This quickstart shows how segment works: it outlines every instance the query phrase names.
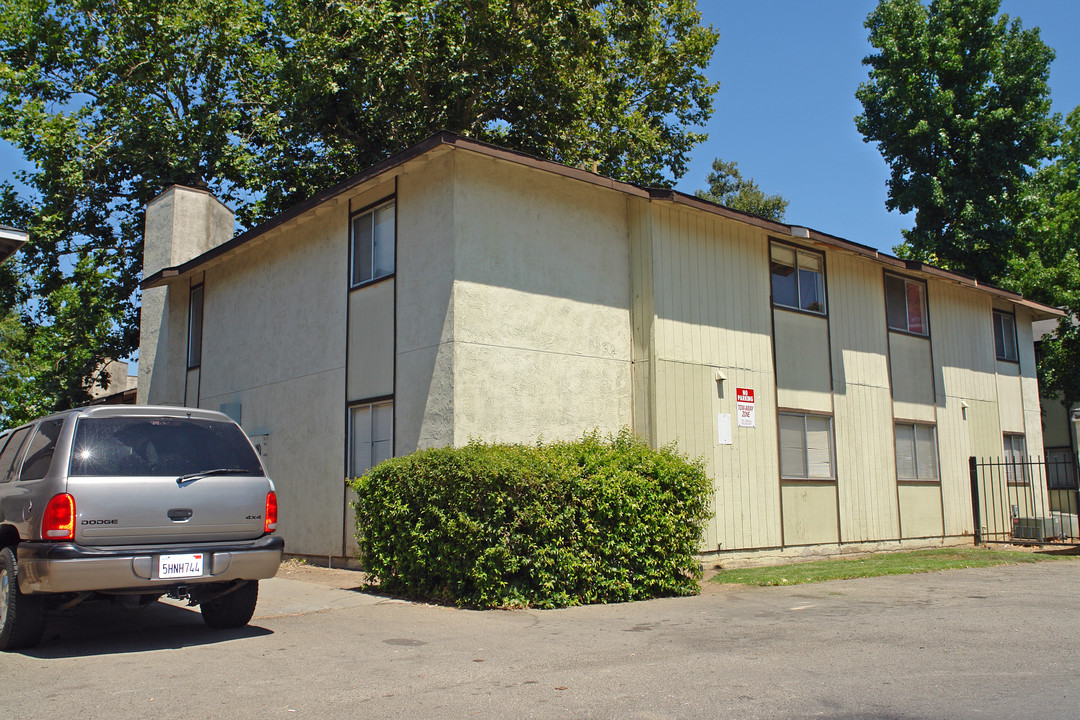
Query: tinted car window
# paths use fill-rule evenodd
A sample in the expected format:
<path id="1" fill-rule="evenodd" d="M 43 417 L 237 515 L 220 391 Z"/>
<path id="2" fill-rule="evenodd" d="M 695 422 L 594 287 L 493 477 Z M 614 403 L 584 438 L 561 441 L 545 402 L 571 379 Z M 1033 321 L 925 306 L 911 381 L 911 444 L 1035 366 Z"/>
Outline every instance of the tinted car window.
<path id="1" fill-rule="evenodd" d="M 13 467 L 19 451 L 31 428 L 27 427 L 15 431 L 8 436 L 8 441 L 0 453 L 0 482 L 6 482 L 12 479 Z"/>
<path id="2" fill-rule="evenodd" d="M 217 469 L 237 469 L 255 475 L 263 475 L 259 461 L 242 431 L 232 423 L 181 418 L 110 417 L 80 419 L 75 432 L 69 474 L 73 476 L 105 475 L 122 476 L 157 475 L 177 476 Z"/>
<path id="3" fill-rule="evenodd" d="M 36 480 L 44 477 L 50 469 L 55 449 L 64 421 L 59 419 L 45 421 L 40 423 L 29 445 L 19 478 L 20 481 Z"/>

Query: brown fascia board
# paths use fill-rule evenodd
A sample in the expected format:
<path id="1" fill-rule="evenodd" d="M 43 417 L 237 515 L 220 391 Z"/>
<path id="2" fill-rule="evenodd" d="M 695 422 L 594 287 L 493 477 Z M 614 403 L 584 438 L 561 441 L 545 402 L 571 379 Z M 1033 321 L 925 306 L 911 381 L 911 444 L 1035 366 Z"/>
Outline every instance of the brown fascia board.
<path id="1" fill-rule="evenodd" d="M 380 175 L 400 167 L 440 147 L 459 148 L 489 157 L 503 160 L 652 201 L 665 201 L 693 208 L 792 238 L 795 226 L 773 221 L 707 201 L 700 198 L 667 188 L 646 188 L 538 157 L 520 151 L 512 150 L 443 130 L 435 133 L 419 143 L 306 200 L 262 224 L 179 266 L 164 269 L 143 280 L 140 287 L 149 288 L 166 284 L 168 280 L 192 271 L 209 261 L 228 253 L 251 240 Z M 1064 314 L 1056 308 L 1027 300 L 1018 295 L 983 284 L 968 276 L 944 270 L 915 261 L 904 260 L 882 253 L 874 248 L 808 228 L 808 241 L 843 250 L 872 259 L 886 266 L 939 278 L 989 293 L 1030 308 L 1046 317 L 1057 317 Z"/>

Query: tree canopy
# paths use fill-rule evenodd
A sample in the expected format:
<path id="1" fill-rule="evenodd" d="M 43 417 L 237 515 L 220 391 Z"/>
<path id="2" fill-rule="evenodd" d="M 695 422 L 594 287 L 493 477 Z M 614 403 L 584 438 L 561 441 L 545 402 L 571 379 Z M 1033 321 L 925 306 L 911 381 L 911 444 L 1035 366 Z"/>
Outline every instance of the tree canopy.
<path id="1" fill-rule="evenodd" d="M 1047 80 L 1054 52 L 1041 41 L 1038 29 L 1024 29 L 1020 21 L 998 16 L 999 0 L 934 0 L 928 6 L 917 0 L 882 0 L 866 19 L 870 42 L 877 51 L 864 59 L 870 75 L 855 94 L 865 109 L 855 122 L 866 141 L 876 143 L 890 169 L 887 208 L 905 213 L 915 211 L 915 226 L 906 232 L 897 254 L 986 279 L 1002 276 L 1015 239 L 1020 200 L 1031 172 L 1048 156 L 1054 133 Z"/>
<path id="2" fill-rule="evenodd" d="M 739 170 L 736 161 L 727 162 L 717 157 L 712 164 L 712 170 L 707 177 L 709 188 L 696 191 L 696 196 L 714 203 L 774 221 L 783 222 L 789 201 L 779 194 L 767 195 L 752 178 L 744 178 Z"/>
<path id="3" fill-rule="evenodd" d="M 927 5 L 917 0 L 881 0 L 865 21 L 875 52 L 864 59 L 870 75 L 856 93 L 865 111 L 854 121 L 867 142 L 875 142 L 890 168 L 887 208 L 915 213 L 915 224 L 896 248 L 898 255 L 978 277 L 1051 305 L 1062 307 L 1076 319 L 1080 311 L 1080 107 L 1063 120 L 1050 114 L 1049 68 L 1055 53 L 1041 41 L 1038 28 L 1024 29 L 1020 20 L 999 14 L 1000 0 L 934 0 Z M 1039 373 L 1043 392 L 1061 395 L 1069 405 L 1080 401 L 1080 329 L 1068 318 L 1044 341 Z"/>
<path id="4" fill-rule="evenodd" d="M 705 138 L 699 129 L 711 115 L 714 86 L 703 75 L 718 35 L 702 23 L 694 0 L 646 3 L 635 0 L 371 0 L 361 3 L 344 0 L 8 0 L 0 6 L 0 136 L 20 149 L 33 168 L 20 177 L 30 193 L 0 184 L 0 222 L 30 231 L 30 242 L 0 271 L 0 422 L 85 402 L 104 359 L 131 357 L 138 344 L 138 294 L 144 205 L 169 184 L 203 182 L 236 211 L 240 229 L 250 227 L 443 128 L 569 164 L 596 163 L 601 173 L 642 184 L 668 185 L 684 173 L 690 150 Z"/>

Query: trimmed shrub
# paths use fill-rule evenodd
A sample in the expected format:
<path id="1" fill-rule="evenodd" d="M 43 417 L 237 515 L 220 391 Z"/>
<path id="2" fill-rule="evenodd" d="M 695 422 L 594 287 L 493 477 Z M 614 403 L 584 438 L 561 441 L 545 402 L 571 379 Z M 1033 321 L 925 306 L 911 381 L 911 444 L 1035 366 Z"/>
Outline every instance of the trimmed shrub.
<path id="1" fill-rule="evenodd" d="M 381 591 L 401 596 L 483 608 L 517 606 L 558 607 L 577 604 L 628 601 L 659 596 L 696 594 L 702 570 L 694 558 L 707 519 L 711 486 L 701 463 L 689 461 L 670 446 L 656 451 L 626 430 L 603 440 L 596 431 L 574 442 L 540 443 L 535 446 L 471 443 L 465 447 L 433 449 L 386 461 L 351 483 L 358 496 L 355 504 L 360 561 Z"/>

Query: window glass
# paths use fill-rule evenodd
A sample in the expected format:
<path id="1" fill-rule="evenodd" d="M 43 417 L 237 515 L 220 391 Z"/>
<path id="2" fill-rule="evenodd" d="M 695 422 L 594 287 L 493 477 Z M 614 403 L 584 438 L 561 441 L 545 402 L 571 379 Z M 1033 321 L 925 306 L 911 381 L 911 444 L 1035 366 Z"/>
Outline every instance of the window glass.
<path id="1" fill-rule="evenodd" d="M 394 246 L 395 236 L 395 208 L 392 204 L 376 211 L 375 215 L 374 236 L 374 277 L 382 277 L 394 273 L 395 250 Z"/>
<path id="2" fill-rule="evenodd" d="M 888 327 L 892 329 L 907 330 L 907 316 L 905 290 L 905 281 L 901 278 L 890 275 L 885 275 L 887 317 Z"/>
<path id="3" fill-rule="evenodd" d="M 19 478 L 20 482 L 40 479 L 46 476 L 51 466 L 56 446 L 63 424 L 62 418 L 40 422 L 29 444 L 26 457 L 23 462 Z"/>
<path id="4" fill-rule="evenodd" d="M 807 476 L 813 478 L 833 478 L 832 463 L 831 430 L 831 418 L 816 416 L 806 416 L 807 470 Z"/>
<path id="5" fill-rule="evenodd" d="M 804 435 L 804 420 L 802 415 L 796 415 L 780 414 L 779 419 L 779 424 L 781 455 L 781 474 L 785 477 L 806 477 L 806 469 Z"/>
<path id="6" fill-rule="evenodd" d="M 32 428 L 25 427 L 10 434 L 7 439 L 7 443 L 0 452 L 0 482 L 6 482 L 11 480 L 13 476 L 14 466 L 17 457 L 24 441 Z"/>
<path id="7" fill-rule="evenodd" d="M 799 274 L 800 308 L 814 312 L 825 313 L 825 298 L 823 276 L 823 262 L 821 257 L 810 253 L 799 252 Z"/>
<path id="8" fill-rule="evenodd" d="M 373 252 L 372 237 L 373 217 L 372 213 L 364 213 L 353 220 L 352 228 L 353 238 L 353 253 L 352 284 L 357 284 L 371 280 L 373 275 L 372 250 Z"/>
<path id="9" fill-rule="evenodd" d="M 395 269 L 395 204 L 391 202 L 355 217 L 352 222 L 352 254 L 351 285 L 357 285 L 393 274 Z"/>
<path id="10" fill-rule="evenodd" d="M 895 429 L 896 459 L 897 467 L 897 477 L 902 480 L 916 479 L 915 437 L 914 426 L 910 424 L 896 424 Z"/>
<path id="11" fill-rule="evenodd" d="M 918 283 L 908 282 L 906 287 L 907 295 L 907 328 L 909 332 L 920 334 L 926 334 L 924 293 L 925 291 L 924 286 Z"/>
<path id="12" fill-rule="evenodd" d="M 70 471 L 71 476 L 177 476 L 211 470 L 233 470 L 238 474 L 263 475 L 261 464 L 242 430 L 233 423 L 169 417 L 109 417 L 105 418 L 82 418 L 77 424 L 73 443 Z"/>
<path id="13" fill-rule="evenodd" d="M 1018 358 L 1015 322 L 1015 318 L 1010 314 L 994 311 L 993 313 L 995 344 L 995 352 L 997 359 L 1016 362 Z"/>
<path id="14" fill-rule="evenodd" d="M 203 327 L 203 306 L 204 290 L 202 285 L 191 288 L 189 304 L 188 353 L 188 368 L 200 367 L 201 363 L 201 358 Z"/>
<path id="15" fill-rule="evenodd" d="M 917 477 L 922 480 L 937 479 L 937 454 L 935 432 L 935 427 L 928 425 L 915 425 L 916 462 Z"/>
<path id="16" fill-rule="evenodd" d="M 778 305 L 789 307 L 798 307 L 797 279 L 795 272 L 795 250 L 781 246 L 774 245 L 771 250 L 772 256 L 771 266 L 773 302 Z"/>

